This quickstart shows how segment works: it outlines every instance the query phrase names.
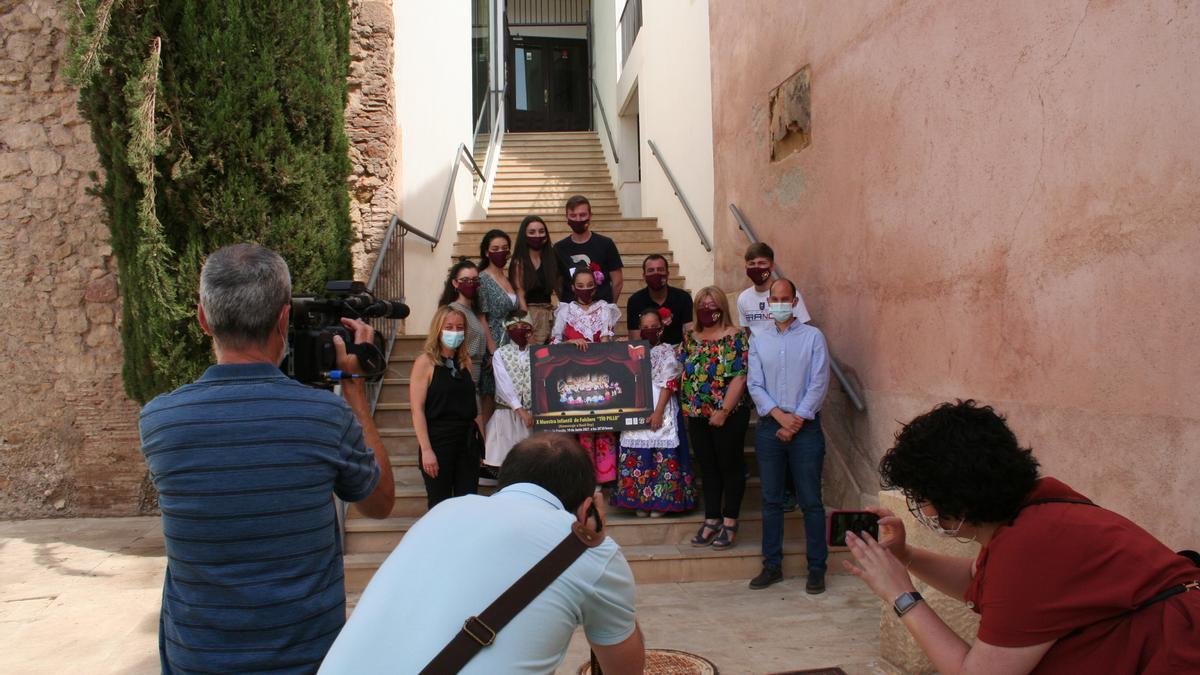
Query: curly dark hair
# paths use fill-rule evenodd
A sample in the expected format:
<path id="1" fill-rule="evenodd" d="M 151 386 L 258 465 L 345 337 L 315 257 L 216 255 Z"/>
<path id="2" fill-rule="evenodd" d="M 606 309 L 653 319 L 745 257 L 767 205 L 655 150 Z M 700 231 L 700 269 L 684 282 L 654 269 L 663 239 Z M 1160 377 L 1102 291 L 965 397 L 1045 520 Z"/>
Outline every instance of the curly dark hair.
<path id="1" fill-rule="evenodd" d="M 895 445 L 882 457 L 879 469 L 884 489 L 898 489 L 915 502 L 930 503 L 939 515 L 979 523 L 1004 523 L 1015 518 L 1022 502 L 1034 488 L 1039 466 L 1030 449 L 1022 448 L 1003 417 L 990 406 L 978 406 L 974 400 L 959 400 L 953 403 L 942 403 L 904 425 L 897 434 Z"/>

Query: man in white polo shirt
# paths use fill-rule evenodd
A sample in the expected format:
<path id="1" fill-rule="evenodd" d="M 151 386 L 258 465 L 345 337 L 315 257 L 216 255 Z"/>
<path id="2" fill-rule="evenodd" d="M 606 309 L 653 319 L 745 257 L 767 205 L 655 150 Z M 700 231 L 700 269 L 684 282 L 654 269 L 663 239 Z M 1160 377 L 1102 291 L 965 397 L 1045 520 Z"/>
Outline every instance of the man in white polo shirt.
<path id="1" fill-rule="evenodd" d="M 515 445 L 500 469 L 499 492 L 489 497 L 470 495 L 443 501 L 415 524 L 376 573 L 321 667 L 321 673 L 418 673 L 461 631 L 466 618 L 478 615 L 567 536 L 575 522 L 595 527 L 595 478 L 591 459 L 570 435 L 536 434 Z M 609 537 L 580 556 L 468 662 L 462 673 L 551 673 L 561 664 L 575 628 L 580 624 L 605 674 L 641 673 L 644 663 L 644 643 L 634 615 L 634 577 L 617 544 Z"/>
<path id="2" fill-rule="evenodd" d="M 768 307 L 769 290 L 775 268 L 775 259 L 773 249 L 765 243 L 757 242 L 749 246 L 744 255 L 746 274 L 753 284 L 741 292 L 737 302 L 740 325 L 744 328 L 752 330 L 762 328 L 770 329 L 774 327 L 774 320 Z M 795 309 L 795 317 L 802 323 L 808 323 L 811 319 L 801 296 L 797 291 L 797 303 Z"/>

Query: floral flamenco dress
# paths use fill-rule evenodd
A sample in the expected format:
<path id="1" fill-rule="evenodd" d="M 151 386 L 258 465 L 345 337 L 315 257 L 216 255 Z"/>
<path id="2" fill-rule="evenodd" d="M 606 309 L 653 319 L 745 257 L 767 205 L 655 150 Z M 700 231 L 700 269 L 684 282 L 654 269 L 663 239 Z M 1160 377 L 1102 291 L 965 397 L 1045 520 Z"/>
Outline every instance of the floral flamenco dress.
<path id="1" fill-rule="evenodd" d="M 615 306 L 602 300 L 598 300 L 586 307 L 574 302 L 560 304 L 555 311 L 555 323 L 552 332 L 552 343 L 560 343 L 567 340 L 583 339 L 589 342 L 599 342 L 601 338 L 614 336 L 613 330 L 620 317 L 620 310 Z M 614 482 L 617 476 L 616 467 L 618 436 L 614 432 L 576 433 L 577 439 L 593 458 L 597 483 L 604 484 Z"/>
<path id="2" fill-rule="evenodd" d="M 696 505 L 694 479 L 686 449 L 681 447 L 678 420 L 679 406 L 675 395 L 682 369 L 672 345 L 660 343 L 651 350 L 653 402 L 657 402 L 662 391 L 667 390 L 669 398 L 663 414 L 663 425 L 657 430 L 648 429 L 622 432 L 620 439 L 620 452 L 618 462 L 618 485 L 612 496 L 612 505 L 636 510 L 665 513 L 690 512 Z"/>

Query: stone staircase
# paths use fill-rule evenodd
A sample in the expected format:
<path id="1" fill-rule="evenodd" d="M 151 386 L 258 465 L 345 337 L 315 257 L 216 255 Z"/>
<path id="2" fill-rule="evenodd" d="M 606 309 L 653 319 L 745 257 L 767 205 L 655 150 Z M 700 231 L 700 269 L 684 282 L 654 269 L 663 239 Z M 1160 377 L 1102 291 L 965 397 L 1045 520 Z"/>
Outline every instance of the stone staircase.
<path id="1" fill-rule="evenodd" d="M 670 263 L 670 284 L 687 288 L 655 218 L 622 218 L 597 135 L 593 132 L 566 133 L 507 134 L 486 219 L 462 222 L 453 254 L 476 257 L 483 233 L 495 227 L 514 235 L 522 218 L 533 213 L 545 218 L 553 241 L 568 235 L 563 206 L 570 194 L 585 193 L 593 205 L 593 229 L 614 239 L 621 252 L 627 271 L 620 306 L 625 307 L 629 295 L 645 286 L 640 274 L 641 261 L 648 253 L 662 253 Z M 612 508 L 607 511 L 608 533 L 621 545 L 639 583 L 751 579 L 761 569 L 761 492 L 752 444 L 753 422 L 744 447 L 751 476 L 743 503 L 738 545 L 729 550 L 697 549 L 687 544 L 704 519 L 701 508 L 689 514 L 650 519 Z M 347 593 L 358 594 L 411 525 L 426 511 L 426 498 L 418 466 L 418 448 L 412 425 L 408 395 L 409 373 L 425 336 L 405 335 L 396 340 L 375 418 L 390 456 L 396 481 L 396 505 L 390 519 L 367 520 L 351 505 L 346 525 L 345 569 Z M 803 522 L 800 512 L 786 514 L 784 572 L 790 576 L 805 572 Z"/>

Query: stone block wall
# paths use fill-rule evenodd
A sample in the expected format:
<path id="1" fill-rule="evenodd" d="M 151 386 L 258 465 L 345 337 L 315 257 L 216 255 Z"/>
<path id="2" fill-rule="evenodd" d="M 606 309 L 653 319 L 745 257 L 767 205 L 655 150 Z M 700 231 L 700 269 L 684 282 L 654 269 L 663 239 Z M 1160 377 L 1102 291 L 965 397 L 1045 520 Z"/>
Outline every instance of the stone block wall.
<path id="1" fill-rule="evenodd" d="M 355 279 L 367 281 L 392 214 L 398 207 L 396 183 L 398 163 L 393 70 L 394 52 L 394 21 L 391 0 L 350 0 L 351 16 L 349 98 L 345 114 L 346 131 L 349 139 L 352 173 L 348 181 L 351 198 L 351 222 L 357 237 L 353 250 Z"/>
<path id="2" fill-rule="evenodd" d="M 119 284 L 102 204 L 87 192 L 103 178 L 89 128 L 77 109 L 78 93 L 66 80 L 67 12 L 74 11 L 74 3 L 51 0 L 0 0 L 0 362 L 7 363 L 9 378 L 0 395 L 0 518 L 135 514 L 155 511 L 158 503 L 139 450 L 137 407 L 123 393 Z M 396 141 L 392 69 L 393 21 L 390 0 L 351 0 L 351 75 L 345 126 L 350 140 L 352 175 L 347 179 L 356 238 L 353 253 L 356 278 L 366 280 L 395 206 Z"/>
<path id="3" fill-rule="evenodd" d="M 66 22 L 61 12 L 70 5 L 49 0 L 0 1 L 0 337 L 0 362 L 6 363 L 7 381 L 0 391 L 0 518 L 54 515 L 130 515 L 155 506 L 138 446 L 136 423 L 137 407 L 124 396 L 121 378 L 122 351 L 118 327 L 121 314 L 116 269 L 101 203 L 87 192 L 100 168 L 88 127 L 77 110 L 77 92 L 65 80 Z"/>

